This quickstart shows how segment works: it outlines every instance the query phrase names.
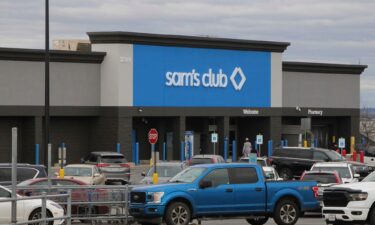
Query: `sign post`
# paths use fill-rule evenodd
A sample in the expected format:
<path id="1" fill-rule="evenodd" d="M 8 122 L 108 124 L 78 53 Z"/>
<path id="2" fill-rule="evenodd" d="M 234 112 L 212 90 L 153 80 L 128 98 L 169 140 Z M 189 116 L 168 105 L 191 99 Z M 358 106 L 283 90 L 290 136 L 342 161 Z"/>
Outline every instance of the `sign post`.
<path id="1" fill-rule="evenodd" d="M 258 146 L 258 157 L 262 156 L 261 155 L 261 146 L 263 143 L 263 136 L 262 134 L 258 134 L 256 137 L 256 143 Z"/>
<path id="2" fill-rule="evenodd" d="M 340 150 L 340 154 L 342 154 L 342 150 L 345 148 L 345 138 L 339 138 L 339 141 L 338 145 L 340 146 L 338 146 Z"/>
<path id="3" fill-rule="evenodd" d="M 218 141 L 218 134 L 216 133 L 212 133 L 211 136 L 211 141 L 213 144 L 213 148 L 214 156 L 216 154 L 215 151 L 215 146 Z"/>
<path id="4" fill-rule="evenodd" d="M 151 155 L 152 153 L 154 157 L 153 164 L 154 168 L 153 179 L 153 184 L 157 184 L 158 182 L 158 177 L 156 163 L 156 156 L 155 145 L 158 139 L 158 133 L 156 129 L 154 128 L 152 128 L 148 133 L 148 138 L 149 142 L 151 145 Z"/>

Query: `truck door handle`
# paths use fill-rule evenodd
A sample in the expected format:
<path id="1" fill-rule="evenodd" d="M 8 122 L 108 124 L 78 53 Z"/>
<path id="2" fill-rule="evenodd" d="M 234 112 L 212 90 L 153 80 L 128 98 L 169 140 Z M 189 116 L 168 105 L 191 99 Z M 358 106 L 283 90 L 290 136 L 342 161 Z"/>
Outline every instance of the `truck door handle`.
<path id="1" fill-rule="evenodd" d="M 227 187 L 226 192 L 233 192 L 233 189 L 232 188 L 228 188 Z"/>
<path id="2" fill-rule="evenodd" d="M 255 188 L 255 191 L 260 192 L 262 191 L 262 188 Z"/>

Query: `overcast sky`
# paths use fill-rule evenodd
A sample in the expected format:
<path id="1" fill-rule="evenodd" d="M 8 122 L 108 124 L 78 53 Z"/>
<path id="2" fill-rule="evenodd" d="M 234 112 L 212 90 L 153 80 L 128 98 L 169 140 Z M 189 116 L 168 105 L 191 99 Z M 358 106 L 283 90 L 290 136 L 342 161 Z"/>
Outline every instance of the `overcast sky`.
<path id="1" fill-rule="evenodd" d="M 291 42 L 283 57 L 284 60 L 324 62 L 359 64 L 365 64 L 369 66 L 361 77 L 361 106 L 375 107 L 375 0 L 369 0 L 196 0 L 69 0 L 50 0 L 50 41 L 57 39 L 89 39 L 85 32 L 92 31 L 129 31 L 153 33 L 208 36 L 260 40 L 283 41 Z M 31 48 L 44 48 L 44 0 L 0 0 L 0 47 Z"/>

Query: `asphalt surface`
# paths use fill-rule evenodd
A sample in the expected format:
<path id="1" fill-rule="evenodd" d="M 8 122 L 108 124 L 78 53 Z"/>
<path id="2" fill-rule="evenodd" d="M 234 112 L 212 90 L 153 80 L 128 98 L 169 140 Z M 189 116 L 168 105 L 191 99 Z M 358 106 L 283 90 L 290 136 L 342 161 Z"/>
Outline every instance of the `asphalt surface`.
<path id="1" fill-rule="evenodd" d="M 202 221 L 201 225 L 249 225 L 246 220 L 242 219 L 232 219 L 230 220 L 218 220 Z M 313 216 L 307 216 L 299 219 L 296 225 L 324 225 L 326 224 L 324 220 L 322 219 L 320 215 L 315 215 Z M 266 224 L 267 225 L 276 225 L 276 224 L 271 217 Z"/>

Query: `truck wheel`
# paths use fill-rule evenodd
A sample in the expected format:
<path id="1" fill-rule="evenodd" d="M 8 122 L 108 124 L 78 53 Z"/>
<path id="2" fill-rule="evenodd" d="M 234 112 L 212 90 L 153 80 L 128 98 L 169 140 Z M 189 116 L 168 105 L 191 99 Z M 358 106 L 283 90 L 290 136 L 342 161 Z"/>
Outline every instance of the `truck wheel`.
<path id="1" fill-rule="evenodd" d="M 282 179 L 283 177 L 283 180 L 289 180 L 293 178 L 293 174 L 292 170 L 286 167 L 285 167 L 281 169 L 279 175 Z"/>
<path id="2" fill-rule="evenodd" d="M 191 211 L 190 209 L 185 203 L 181 202 L 175 202 L 171 204 L 170 204 L 167 209 L 165 214 L 164 219 L 167 225 L 187 225 L 190 223 L 191 217 Z"/>
<path id="3" fill-rule="evenodd" d="M 300 212 L 299 213 L 299 208 L 295 202 L 289 199 L 286 199 L 279 201 L 276 206 L 274 214 L 274 220 L 276 224 L 281 225 L 293 225 L 298 221 Z"/>
<path id="4" fill-rule="evenodd" d="M 268 217 L 254 217 L 256 218 L 246 219 L 246 220 L 249 224 L 254 225 L 261 225 L 265 224 L 268 220 Z"/>
<path id="5" fill-rule="evenodd" d="M 369 218 L 368 216 L 370 224 L 371 225 L 375 225 L 375 208 L 373 208 L 370 213 Z"/>

